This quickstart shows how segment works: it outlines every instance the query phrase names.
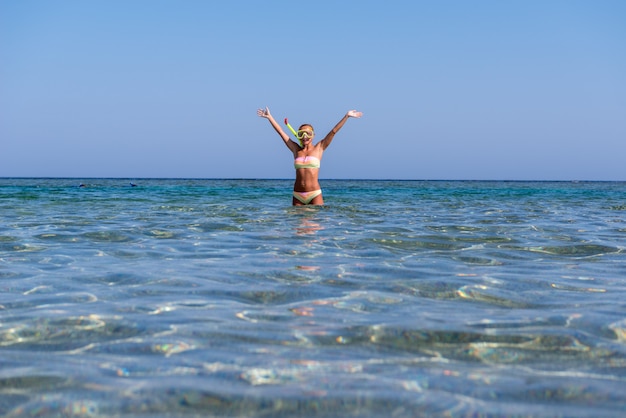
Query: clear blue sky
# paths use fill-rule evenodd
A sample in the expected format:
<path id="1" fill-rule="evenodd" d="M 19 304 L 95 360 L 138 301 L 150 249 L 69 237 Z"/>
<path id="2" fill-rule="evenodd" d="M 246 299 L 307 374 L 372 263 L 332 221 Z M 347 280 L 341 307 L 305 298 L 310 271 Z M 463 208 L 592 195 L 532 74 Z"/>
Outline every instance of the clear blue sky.
<path id="1" fill-rule="evenodd" d="M 626 180 L 626 0 L 398 1 L 342 1 L 80 0 L 0 0 L 0 176 L 111 177 L 293 178 L 292 155 L 266 121 L 256 116 L 256 108 L 269 106 L 277 120 L 313 124 L 319 136 L 328 131 L 350 108 L 364 111 L 363 119 L 350 119 L 325 154 L 320 178 L 551 180 Z"/>

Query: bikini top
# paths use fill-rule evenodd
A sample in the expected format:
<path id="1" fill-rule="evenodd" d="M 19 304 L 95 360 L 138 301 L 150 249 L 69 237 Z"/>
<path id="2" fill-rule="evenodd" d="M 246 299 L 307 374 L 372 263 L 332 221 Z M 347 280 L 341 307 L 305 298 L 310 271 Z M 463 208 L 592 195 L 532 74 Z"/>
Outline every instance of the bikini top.
<path id="1" fill-rule="evenodd" d="M 306 168 L 320 168 L 320 161 L 317 157 L 311 156 L 306 156 L 302 157 L 297 157 L 294 161 L 294 165 L 295 169 Z"/>

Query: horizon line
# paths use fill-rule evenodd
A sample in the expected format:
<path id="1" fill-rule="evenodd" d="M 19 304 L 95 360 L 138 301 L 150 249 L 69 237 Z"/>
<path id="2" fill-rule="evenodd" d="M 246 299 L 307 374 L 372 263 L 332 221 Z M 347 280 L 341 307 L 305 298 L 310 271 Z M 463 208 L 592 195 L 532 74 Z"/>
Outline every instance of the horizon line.
<path id="1" fill-rule="evenodd" d="M 121 177 L 91 177 L 47 176 L 0 176 L 0 180 L 19 179 L 37 179 L 42 180 L 46 179 L 89 180 L 206 180 L 253 181 L 285 181 L 294 180 L 291 178 L 274 178 L 240 177 L 129 177 L 125 176 Z M 378 181 L 382 182 L 389 181 L 444 182 L 460 182 L 464 181 L 471 182 L 626 182 L 626 180 L 599 180 L 577 179 L 562 180 L 552 179 L 451 179 L 412 179 L 390 178 L 325 178 L 321 181 Z"/>

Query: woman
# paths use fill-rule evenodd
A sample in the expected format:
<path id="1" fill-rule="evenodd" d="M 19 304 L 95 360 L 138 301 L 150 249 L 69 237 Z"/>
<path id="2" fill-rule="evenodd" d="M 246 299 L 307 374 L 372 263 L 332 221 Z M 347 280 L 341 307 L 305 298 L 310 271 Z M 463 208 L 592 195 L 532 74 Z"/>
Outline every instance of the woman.
<path id="1" fill-rule="evenodd" d="M 297 134 L 301 144 L 292 141 L 270 114 L 270 110 L 266 107 L 257 111 L 258 116 L 268 119 L 272 126 L 283 140 L 286 146 L 292 151 L 294 158 L 294 166 L 296 170 L 296 177 L 294 185 L 293 198 L 292 202 L 294 206 L 314 204 L 312 205 L 323 205 L 324 203 L 321 189 L 318 178 L 319 174 L 320 163 L 323 153 L 328 147 L 332 141 L 335 135 L 343 126 L 350 117 L 360 118 L 362 113 L 355 110 L 350 110 L 322 140 L 316 144 L 313 144 L 314 130 L 310 124 L 304 124 L 299 127 Z"/>

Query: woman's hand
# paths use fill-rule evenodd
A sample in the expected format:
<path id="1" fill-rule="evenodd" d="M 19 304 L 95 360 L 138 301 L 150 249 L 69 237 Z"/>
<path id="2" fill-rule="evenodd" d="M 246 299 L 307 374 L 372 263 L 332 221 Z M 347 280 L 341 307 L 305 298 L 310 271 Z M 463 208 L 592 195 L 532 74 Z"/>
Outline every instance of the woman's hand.
<path id="1" fill-rule="evenodd" d="M 268 118 L 268 120 L 271 116 L 270 111 L 268 107 L 265 107 L 265 109 L 259 109 L 257 110 L 257 114 L 259 117 Z"/>
<path id="2" fill-rule="evenodd" d="M 349 110 L 346 115 L 349 117 L 359 118 L 362 116 L 362 112 L 354 110 Z"/>

